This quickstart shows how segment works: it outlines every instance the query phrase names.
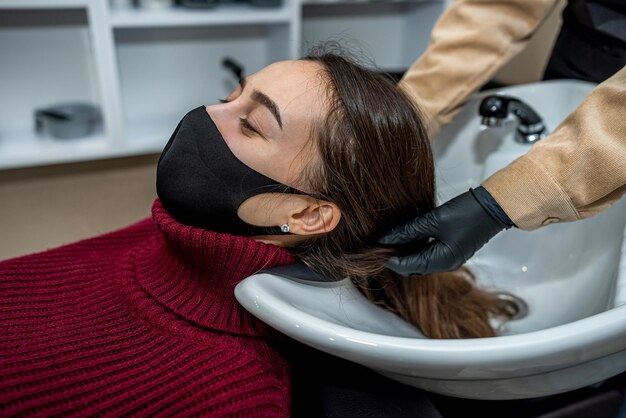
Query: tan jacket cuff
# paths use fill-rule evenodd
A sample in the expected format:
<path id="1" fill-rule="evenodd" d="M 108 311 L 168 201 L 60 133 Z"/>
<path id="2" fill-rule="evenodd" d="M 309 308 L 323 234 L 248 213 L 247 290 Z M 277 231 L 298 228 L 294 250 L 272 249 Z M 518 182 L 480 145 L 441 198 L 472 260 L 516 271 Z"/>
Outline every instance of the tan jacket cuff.
<path id="1" fill-rule="evenodd" d="M 522 156 L 503 169 L 495 173 L 482 184 L 495 199 L 516 226 L 520 229 L 529 231 L 552 223 L 576 220 L 580 218 L 569 197 L 547 171 L 526 156 Z"/>

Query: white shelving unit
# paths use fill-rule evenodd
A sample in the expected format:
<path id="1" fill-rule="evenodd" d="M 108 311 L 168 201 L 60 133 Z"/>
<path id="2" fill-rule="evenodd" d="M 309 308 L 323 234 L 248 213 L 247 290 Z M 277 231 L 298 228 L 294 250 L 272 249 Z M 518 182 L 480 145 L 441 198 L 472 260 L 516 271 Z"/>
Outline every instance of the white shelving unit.
<path id="1" fill-rule="evenodd" d="M 443 3 L 439 1 L 399 1 L 395 0 L 383 1 L 330 1 L 322 0 L 322 2 L 304 2 L 302 12 L 302 37 L 305 47 L 329 39 L 337 39 L 356 51 L 358 57 L 361 53 L 366 59 L 373 59 L 377 67 L 386 70 L 396 72 L 405 70 L 426 48 L 429 41 L 431 28 L 443 9 Z"/>
<path id="2" fill-rule="evenodd" d="M 240 4 L 223 4 L 211 9 L 196 10 L 173 7 L 165 10 L 111 9 L 107 0 L 0 0 L 0 129 L 0 170 L 160 152 L 180 118 L 190 109 L 226 97 L 237 81 L 222 65 L 223 57 L 229 57 L 242 64 L 247 75 L 277 60 L 299 58 L 313 43 L 333 39 L 346 43 L 347 47 L 360 49 L 383 70 L 402 71 L 426 48 L 432 26 L 445 6 L 442 0 L 378 0 L 374 2 L 310 2 L 299 0 L 283 0 L 282 7 L 263 8 Z M 103 115 L 103 128 L 89 137 L 72 140 L 64 140 L 41 137 L 34 132 L 33 111 L 54 103 L 85 101 L 99 105 Z"/>
<path id="3" fill-rule="evenodd" d="M 212 9 L 200 10 L 196 9 L 176 8 L 161 10 L 145 10 L 137 9 L 113 10 L 110 15 L 111 26 L 115 28 L 163 27 L 194 26 L 202 25 L 219 26 L 249 24 L 268 24 L 289 23 L 292 17 L 289 8 L 284 6 L 278 9 L 261 9 L 244 4 L 227 4 Z"/>

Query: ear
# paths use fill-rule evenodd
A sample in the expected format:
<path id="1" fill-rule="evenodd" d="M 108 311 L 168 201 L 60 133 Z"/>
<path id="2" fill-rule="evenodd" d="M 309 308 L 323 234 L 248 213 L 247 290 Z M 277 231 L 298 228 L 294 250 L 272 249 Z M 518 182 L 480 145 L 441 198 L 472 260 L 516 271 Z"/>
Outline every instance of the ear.
<path id="1" fill-rule="evenodd" d="M 327 201 L 319 200 L 305 195 L 305 199 L 308 204 L 300 210 L 291 214 L 287 223 L 290 228 L 290 232 L 297 235 L 310 235 L 327 233 L 333 230 L 338 224 L 341 218 L 341 211 L 336 204 Z"/>
<path id="2" fill-rule="evenodd" d="M 341 219 L 341 212 L 338 206 L 333 203 L 317 199 L 307 195 L 287 194 L 267 193 L 254 196 L 245 201 L 238 210 L 239 217 L 250 224 L 262 226 L 279 226 L 284 224 L 288 225 L 292 234 L 299 235 L 311 235 L 329 232 L 335 228 Z"/>

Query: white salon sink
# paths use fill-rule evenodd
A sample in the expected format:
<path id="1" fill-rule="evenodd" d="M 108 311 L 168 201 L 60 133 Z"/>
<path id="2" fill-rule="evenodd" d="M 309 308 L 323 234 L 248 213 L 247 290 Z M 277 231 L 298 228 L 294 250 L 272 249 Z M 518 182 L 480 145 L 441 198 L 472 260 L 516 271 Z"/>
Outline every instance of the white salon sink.
<path id="1" fill-rule="evenodd" d="M 473 399 L 517 399 L 547 396 L 595 384 L 626 370 L 626 247 L 623 243 L 626 221 L 626 199 L 622 199 L 611 208 L 588 220 L 554 225 L 532 232 L 511 230 L 496 236 L 468 262 L 481 286 L 513 293 L 528 303 L 529 313 L 525 318 L 509 322 L 495 338 L 456 340 L 436 340 L 425 338 L 417 329 L 368 302 L 348 280 L 331 283 L 311 282 L 276 274 L 260 273 L 243 280 L 235 290 L 236 297 L 247 310 L 286 335 L 318 349 L 369 367 L 395 380 L 436 393 Z M 437 165 L 438 199 L 442 202 L 467 190 L 530 149 L 513 141 L 514 122 L 486 130 L 481 129 L 477 109 L 481 98 L 497 91 L 489 91 L 476 96 L 434 141 Z M 573 81 L 555 81 L 506 88 L 499 91 L 518 97 L 533 107 L 552 129 L 581 102 L 594 85 Z"/>

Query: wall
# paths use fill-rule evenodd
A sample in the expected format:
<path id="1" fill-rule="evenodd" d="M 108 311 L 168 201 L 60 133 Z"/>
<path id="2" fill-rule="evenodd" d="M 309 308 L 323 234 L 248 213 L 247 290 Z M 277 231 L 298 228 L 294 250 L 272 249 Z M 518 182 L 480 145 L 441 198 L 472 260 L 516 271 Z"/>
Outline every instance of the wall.
<path id="1" fill-rule="evenodd" d="M 542 79 L 544 70 L 550 55 L 555 40 L 561 25 L 561 12 L 567 1 L 561 0 L 559 6 L 550 14 L 539 28 L 525 49 L 498 72 L 494 78 L 497 81 L 504 84 L 518 84 L 534 82 Z"/>
<path id="2" fill-rule="evenodd" d="M 47 249 L 122 227 L 150 215 L 151 204 L 156 196 L 155 187 L 155 174 L 158 155 L 145 156 L 67 165 L 0 171 L 0 225 L 1 229 L 0 250 L 0 260 Z"/>

